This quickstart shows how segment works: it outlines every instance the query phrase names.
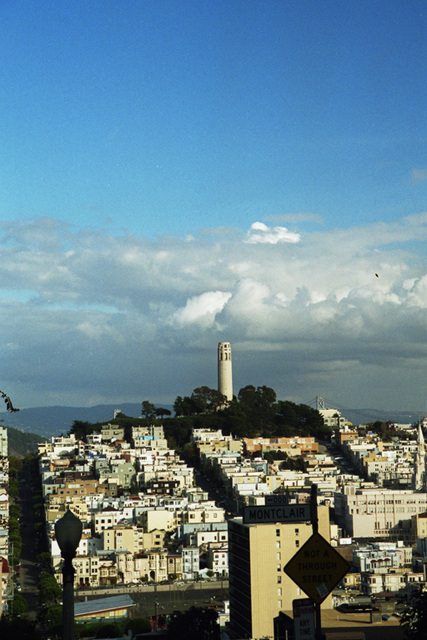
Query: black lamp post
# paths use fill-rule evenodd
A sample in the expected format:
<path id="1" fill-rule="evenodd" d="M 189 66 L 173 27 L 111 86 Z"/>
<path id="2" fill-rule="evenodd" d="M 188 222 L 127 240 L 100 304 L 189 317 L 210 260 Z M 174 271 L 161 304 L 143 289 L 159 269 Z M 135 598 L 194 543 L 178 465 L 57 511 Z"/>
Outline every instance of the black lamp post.
<path id="1" fill-rule="evenodd" d="M 73 566 L 72 561 L 76 554 L 76 550 L 80 541 L 82 533 L 82 524 L 78 517 L 73 514 L 68 508 L 66 514 L 55 523 L 55 535 L 64 560 L 62 572 L 63 576 L 63 640 L 73 640 L 74 634 L 74 575 L 75 571 Z"/>
<path id="2" fill-rule="evenodd" d="M 153 628 L 154 631 L 157 631 L 157 621 L 158 616 L 157 614 L 158 608 L 157 591 L 157 587 L 156 574 L 154 570 L 150 571 L 150 576 L 154 581 L 154 590 L 155 596 L 154 600 L 155 612 Z"/>

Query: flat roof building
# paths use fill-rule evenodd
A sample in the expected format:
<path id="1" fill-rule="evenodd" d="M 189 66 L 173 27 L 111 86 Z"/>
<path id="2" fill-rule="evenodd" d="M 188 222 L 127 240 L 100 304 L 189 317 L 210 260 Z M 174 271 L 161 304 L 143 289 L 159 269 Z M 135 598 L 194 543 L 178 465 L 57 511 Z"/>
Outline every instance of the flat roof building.
<path id="1" fill-rule="evenodd" d="M 282 611 L 292 612 L 292 601 L 297 598 L 306 597 L 302 591 L 284 572 L 283 568 L 312 535 L 312 524 L 307 522 L 260 524 L 244 524 L 242 518 L 234 518 L 229 521 L 229 580 L 230 602 L 230 621 L 233 637 L 244 638 L 257 638 L 274 637 L 274 618 Z M 329 543 L 330 539 L 329 506 L 318 506 L 319 532 Z M 332 608 L 332 599 L 329 595 L 322 605 L 323 608 Z"/>

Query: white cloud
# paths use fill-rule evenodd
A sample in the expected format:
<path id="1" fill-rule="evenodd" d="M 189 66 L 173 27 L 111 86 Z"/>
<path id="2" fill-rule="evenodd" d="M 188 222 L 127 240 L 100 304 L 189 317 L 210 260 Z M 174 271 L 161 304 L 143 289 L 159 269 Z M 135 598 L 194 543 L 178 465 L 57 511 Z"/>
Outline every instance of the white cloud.
<path id="1" fill-rule="evenodd" d="M 290 232 L 287 228 L 279 226 L 273 227 L 269 227 L 263 223 L 259 222 L 255 222 L 251 226 L 248 232 L 245 242 L 249 244 L 276 244 L 284 242 L 287 243 L 296 243 L 300 242 L 300 235 L 296 233 Z"/>
<path id="2" fill-rule="evenodd" d="M 195 235 L 193 239 L 163 237 L 154 242 L 131 235 L 116 237 L 90 230 L 73 234 L 67 226 L 45 219 L 26 224 L 1 223 L 0 258 L 0 349 L 2 357 L 2 385 L 18 406 L 62 403 L 84 404 L 95 397 L 102 401 L 138 401 L 146 397 L 161 402 L 173 401 L 177 394 L 188 394 L 199 384 L 216 385 L 215 353 L 218 340 L 232 341 L 236 390 L 246 384 L 269 384 L 282 396 L 307 401 L 318 393 L 337 398 L 343 405 L 382 405 L 401 395 L 400 405 L 423 408 L 426 348 L 425 312 L 427 305 L 427 251 L 419 251 L 427 237 L 426 214 L 416 214 L 393 224 L 377 223 L 369 226 L 304 233 L 304 242 L 290 241 L 283 252 L 280 237 L 287 237 L 288 231 L 256 222 L 250 229 L 245 243 L 243 234 Z"/>
<path id="3" fill-rule="evenodd" d="M 220 313 L 232 295 L 230 292 L 214 291 L 210 291 L 191 298 L 187 300 L 185 307 L 177 310 L 172 316 L 172 322 L 182 326 L 200 323 L 207 327 L 212 325 L 218 313 Z"/>
<path id="4" fill-rule="evenodd" d="M 416 168 L 412 170 L 411 174 L 411 178 L 413 183 L 418 184 L 427 180 L 427 168 Z"/>
<path id="5" fill-rule="evenodd" d="M 411 215 L 406 217 L 405 220 L 411 224 L 418 225 L 426 224 L 427 222 L 427 212 L 422 212 L 420 213 Z"/>

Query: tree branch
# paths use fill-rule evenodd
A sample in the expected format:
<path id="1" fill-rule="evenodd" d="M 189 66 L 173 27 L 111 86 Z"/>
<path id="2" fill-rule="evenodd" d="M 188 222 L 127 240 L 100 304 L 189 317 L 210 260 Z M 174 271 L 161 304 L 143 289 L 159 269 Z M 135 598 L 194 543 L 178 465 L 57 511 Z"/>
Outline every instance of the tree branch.
<path id="1" fill-rule="evenodd" d="M 15 412 L 19 411 L 19 409 L 14 407 L 11 400 L 4 392 L 0 390 L 0 397 L 3 398 L 4 402 L 5 402 L 7 411 L 10 412 Z"/>

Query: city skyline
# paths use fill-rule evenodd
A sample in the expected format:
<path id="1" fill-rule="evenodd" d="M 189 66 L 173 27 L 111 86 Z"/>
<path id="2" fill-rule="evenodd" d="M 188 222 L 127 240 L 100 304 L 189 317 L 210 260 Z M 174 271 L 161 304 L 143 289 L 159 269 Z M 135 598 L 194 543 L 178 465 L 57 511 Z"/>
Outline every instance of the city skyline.
<path id="1" fill-rule="evenodd" d="M 88 406 L 144 400 L 164 405 L 202 385 L 216 388 L 216 345 L 224 340 L 232 344 L 234 390 L 250 384 L 271 386 L 280 398 L 307 403 L 318 394 L 345 406 L 427 412 L 425 395 L 427 276 L 426 271 L 427 197 L 425 42 L 426 10 L 420 3 L 382 2 L 266 2 L 232 0 L 227 3 L 106 1 L 101 4 L 46 2 L 42 7 L 26 1 L 2 7 L 0 50 L 3 60 L 1 114 L 0 313 L 2 368 L 0 386 L 19 408 L 50 405 Z"/>

